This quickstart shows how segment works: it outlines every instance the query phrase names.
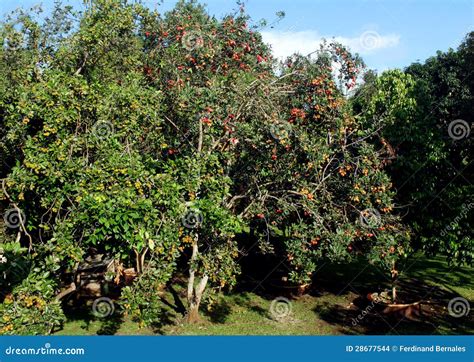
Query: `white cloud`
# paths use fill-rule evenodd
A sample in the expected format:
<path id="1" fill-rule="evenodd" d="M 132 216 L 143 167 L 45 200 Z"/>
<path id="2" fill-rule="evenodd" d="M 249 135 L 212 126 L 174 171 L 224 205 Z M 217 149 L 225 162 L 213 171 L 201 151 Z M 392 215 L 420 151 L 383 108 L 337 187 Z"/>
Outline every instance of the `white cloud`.
<path id="1" fill-rule="evenodd" d="M 268 31 L 262 33 L 263 40 L 272 46 L 274 56 L 281 59 L 296 53 L 306 55 L 313 52 L 318 49 L 324 38 L 329 40 L 333 39 L 349 47 L 352 52 L 356 52 L 362 55 L 372 54 L 382 49 L 397 47 L 400 41 L 400 36 L 396 34 L 382 35 L 374 31 L 366 31 L 359 36 L 354 38 L 342 37 L 325 37 L 314 31 Z"/>

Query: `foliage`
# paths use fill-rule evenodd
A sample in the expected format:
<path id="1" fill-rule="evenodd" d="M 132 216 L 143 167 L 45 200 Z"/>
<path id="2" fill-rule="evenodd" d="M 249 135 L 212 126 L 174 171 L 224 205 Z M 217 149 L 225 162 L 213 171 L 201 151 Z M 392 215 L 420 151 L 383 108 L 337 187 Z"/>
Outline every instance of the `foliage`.
<path id="1" fill-rule="evenodd" d="M 366 118 L 370 121 L 373 114 L 384 115 L 391 122 L 380 132 L 393 149 L 395 160 L 390 166 L 389 172 L 397 190 L 397 201 L 407 207 L 406 221 L 410 224 L 418 236 L 413 245 L 432 253 L 440 252 L 449 256 L 452 262 L 472 263 L 474 248 L 471 223 L 473 206 L 470 200 L 473 189 L 469 181 L 472 177 L 472 135 L 470 138 L 474 84 L 471 73 L 472 65 L 472 32 L 456 51 L 440 52 L 434 57 L 429 58 L 424 64 L 414 63 L 403 72 L 399 71 L 384 72 L 381 76 L 365 85 L 355 103 L 355 109 L 363 112 Z"/>
<path id="2" fill-rule="evenodd" d="M 60 301 L 54 299 L 54 287 L 48 279 L 38 279 L 35 277 L 29 277 L 14 289 L 12 293 L 7 295 L 0 306 L 0 312 L 2 316 L 0 320 L 0 335 L 44 335 L 49 334 L 56 328 L 60 327 L 65 320 Z"/>
<path id="3" fill-rule="evenodd" d="M 56 286 L 50 278 L 50 270 L 55 264 L 53 258 L 49 257 L 40 265 L 34 264 L 25 256 L 27 250 L 16 243 L 3 243 L 1 252 L 3 259 L 0 263 L 0 272 L 2 276 L 0 287 L 5 294 L 0 305 L 0 313 L 2 317 L 0 321 L 0 335 L 43 335 L 51 333 L 54 329 L 61 326 L 65 319 L 60 302 L 54 299 Z"/>
<path id="4" fill-rule="evenodd" d="M 260 149 L 260 157 L 251 156 L 255 172 L 238 183 L 254 186 L 250 190 L 254 193 L 249 208 L 252 213 L 254 227 L 259 231 L 264 242 L 272 244 L 279 256 L 283 254 L 285 264 L 290 271 L 290 280 L 298 284 L 309 282 L 313 273 L 322 261 L 341 262 L 347 261 L 356 255 L 366 255 L 373 262 L 385 263 L 386 255 L 400 256 L 406 254 L 407 233 L 392 212 L 393 208 L 391 184 L 383 170 L 384 161 L 373 145 L 366 140 L 369 136 L 376 138 L 359 118 L 352 116 L 343 92 L 336 83 L 332 74 L 333 66 L 339 66 L 344 88 L 351 88 L 362 65 L 360 59 L 352 56 L 341 44 L 324 44 L 316 58 L 295 57 L 282 64 L 281 81 L 284 87 L 293 91 L 281 99 L 282 112 L 269 120 L 264 149 Z M 367 216 L 375 221 L 371 226 L 364 221 Z M 255 140 L 253 146 L 263 142 Z"/>

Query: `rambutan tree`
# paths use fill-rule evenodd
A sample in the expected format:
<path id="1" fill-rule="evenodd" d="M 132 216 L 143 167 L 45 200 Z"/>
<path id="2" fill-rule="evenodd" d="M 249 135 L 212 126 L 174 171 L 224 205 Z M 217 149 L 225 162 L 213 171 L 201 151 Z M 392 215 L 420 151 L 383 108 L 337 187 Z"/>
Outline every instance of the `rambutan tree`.
<path id="1" fill-rule="evenodd" d="M 17 226 L 20 244 L 27 248 L 25 259 L 48 281 L 60 281 L 50 286 L 58 293 L 73 269 L 91 251 L 112 255 L 123 268 L 134 268 L 137 275 L 134 284 L 121 289 L 125 311 L 150 324 L 157 317 L 158 290 L 176 274 L 187 274 L 187 316 L 189 323 L 199 319 L 199 308 L 204 297 L 235 285 L 240 268 L 236 234 L 256 235 L 263 250 L 272 251 L 288 266 L 290 280 L 297 284 L 308 283 L 321 260 L 345 261 L 359 254 L 385 266 L 396 276 L 396 260 L 405 254 L 407 234 L 394 214 L 390 181 L 384 171 L 386 149 L 378 143 L 377 131 L 351 112 L 344 91 L 353 88 L 363 63 L 339 44 L 325 44 L 312 57 L 296 56 L 279 65 L 242 8 L 220 20 L 210 16 L 195 2 L 179 2 L 174 9 L 163 16 L 140 5 L 121 0 L 93 0 L 83 13 L 72 14 L 70 8 L 56 10 L 54 17 L 42 25 L 29 15 L 20 14 L 21 31 L 9 21 L 2 26 L 3 44 L 21 44 L 1 47 L 0 62 L 12 65 L 4 73 L 0 97 L 0 112 L 3 122 L 2 147 L 8 167 L 4 167 L 3 193 L 7 207 L 26 215 Z M 77 27 L 67 21 L 70 15 L 77 17 Z"/>

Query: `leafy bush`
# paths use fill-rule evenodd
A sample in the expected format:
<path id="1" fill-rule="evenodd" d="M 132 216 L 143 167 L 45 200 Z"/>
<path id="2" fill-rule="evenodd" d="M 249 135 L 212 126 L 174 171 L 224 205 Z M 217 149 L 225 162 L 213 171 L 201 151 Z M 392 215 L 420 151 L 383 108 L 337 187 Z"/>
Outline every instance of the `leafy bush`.
<path id="1" fill-rule="evenodd" d="M 388 171 L 397 189 L 397 201 L 407 208 L 405 220 L 415 232 L 414 247 L 430 253 L 442 253 L 448 256 L 451 262 L 472 263 L 474 248 L 471 223 L 473 208 L 470 198 L 473 190 L 470 180 L 472 176 L 472 138 L 471 131 L 474 84 L 471 73 L 472 65 L 473 33 L 469 33 L 458 49 L 441 52 L 427 60 L 424 64 L 414 63 L 404 71 L 386 71 L 379 77 L 371 78 L 359 92 L 354 108 L 363 114 L 367 122 L 372 122 L 374 116 L 383 117 L 389 122 L 381 131 L 385 141 L 392 149 L 393 159 Z"/>
<path id="2" fill-rule="evenodd" d="M 4 296 L 3 301 L 0 305 L 0 335 L 45 335 L 49 334 L 61 326 L 65 319 L 62 309 L 61 302 L 55 299 L 56 286 L 47 275 L 41 275 L 32 270 L 27 277 L 13 287 L 11 292 Z M 15 280 L 15 278 L 10 278 L 10 281 Z M 11 268 L 15 268 L 14 264 Z"/>

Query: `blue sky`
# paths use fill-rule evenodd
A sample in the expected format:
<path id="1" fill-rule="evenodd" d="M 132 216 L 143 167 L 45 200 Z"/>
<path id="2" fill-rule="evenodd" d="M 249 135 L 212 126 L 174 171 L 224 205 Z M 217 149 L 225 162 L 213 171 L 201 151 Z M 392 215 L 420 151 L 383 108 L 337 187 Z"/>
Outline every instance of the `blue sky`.
<path id="1" fill-rule="evenodd" d="M 398 67 L 402 68 L 417 60 L 423 60 L 432 55 L 438 50 L 446 50 L 451 47 L 457 47 L 467 32 L 474 30 L 474 0 L 334 0 L 247 0 L 246 7 L 249 13 L 255 21 L 265 17 L 270 22 L 275 19 L 275 13 L 281 10 L 285 11 L 286 17 L 272 28 L 262 29 L 264 39 L 272 45 L 276 56 L 282 57 L 297 51 L 306 54 L 316 48 L 323 37 L 329 39 L 333 37 L 360 53 L 369 67 L 381 70 Z M 32 5 L 42 3 L 45 9 L 50 9 L 54 0 L 0 0 L 0 12 L 4 13 L 20 6 L 27 8 Z M 234 0 L 208 0 L 201 2 L 206 3 L 210 13 L 219 17 L 232 11 L 236 6 Z M 163 11 L 172 8 L 175 0 L 164 0 L 164 4 L 157 7 Z M 80 7 L 83 0 L 66 0 L 65 2 Z M 154 0 L 144 0 L 151 7 L 156 7 L 158 2 Z"/>

